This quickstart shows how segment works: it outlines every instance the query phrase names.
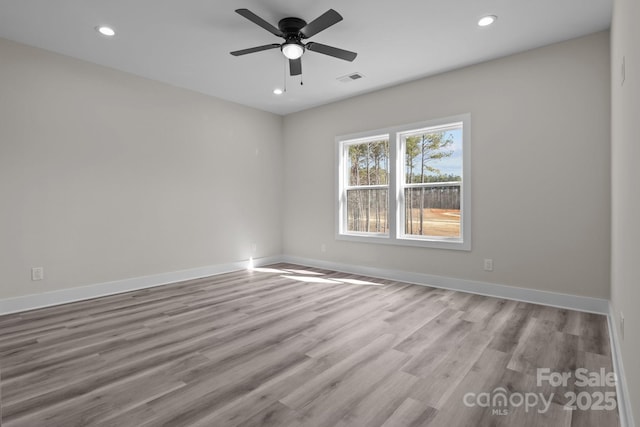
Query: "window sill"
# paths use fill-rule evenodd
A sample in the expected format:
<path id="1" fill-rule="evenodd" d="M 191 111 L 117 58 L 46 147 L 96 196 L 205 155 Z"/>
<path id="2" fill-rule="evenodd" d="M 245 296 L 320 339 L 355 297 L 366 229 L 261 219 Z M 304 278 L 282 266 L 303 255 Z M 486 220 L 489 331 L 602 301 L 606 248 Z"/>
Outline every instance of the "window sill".
<path id="1" fill-rule="evenodd" d="M 387 235 L 382 235 L 344 234 L 339 234 L 336 234 L 336 240 L 356 242 L 360 243 L 394 245 L 396 246 L 415 247 L 467 251 L 471 251 L 471 244 L 469 240 L 465 241 L 454 239 L 435 239 L 413 238 L 394 238 Z"/>

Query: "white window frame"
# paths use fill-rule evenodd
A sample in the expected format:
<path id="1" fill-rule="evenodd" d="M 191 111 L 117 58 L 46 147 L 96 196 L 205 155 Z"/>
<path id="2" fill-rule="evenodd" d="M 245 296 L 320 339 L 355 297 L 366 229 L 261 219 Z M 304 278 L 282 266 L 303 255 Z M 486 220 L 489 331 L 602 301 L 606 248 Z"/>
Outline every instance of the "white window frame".
<path id="1" fill-rule="evenodd" d="M 471 251 L 471 117 L 469 113 L 437 119 L 335 137 L 337 170 L 336 177 L 335 238 L 339 240 L 368 243 L 390 244 L 395 245 Z M 404 148 L 401 141 L 401 134 L 421 129 L 444 127 L 455 123 L 462 123 L 462 137 L 463 161 L 460 205 L 461 219 L 461 238 L 454 238 L 427 236 L 417 236 L 403 235 L 404 211 L 403 207 L 405 183 L 403 177 L 404 169 L 403 158 Z M 345 152 L 347 146 L 359 142 L 366 142 L 376 138 L 382 139 L 388 136 L 389 144 L 389 210 L 388 214 L 389 234 L 350 232 L 346 231 L 346 190 L 347 164 Z"/>
<path id="2" fill-rule="evenodd" d="M 355 186 L 347 184 L 349 173 L 347 170 L 348 165 L 346 160 L 348 157 L 348 146 L 368 143 L 381 140 L 387 140 L 388 134 L 381 134 L 379 135 L 368 135 L 367 137 L 351 139 L 343 141 L 340 148 L 341 152 L 339 156 L 342 163 L 340 167 L 340 179 L 342 187 L 340 209 L 342 210 L 340 216 L 341 220 L 339 227 L 341 233 L 345 233 L 351 236 L 363 236 L 369 238 L 387 238 L 391 232 L 391 224 L 389 224 L 389 233 L 361 232 L 346 232 L 347 218 L 346 214 L 343 210 L 346 209 L 346 196 L 348 191 L 360 189 L 364 190 L 387 189 L 390 199 L 392 195 L 390 184 L 382 185 L 365 185 Z M 388 179 L 390 179 L 391 159 L 389 159 L 389 172 Z"/>

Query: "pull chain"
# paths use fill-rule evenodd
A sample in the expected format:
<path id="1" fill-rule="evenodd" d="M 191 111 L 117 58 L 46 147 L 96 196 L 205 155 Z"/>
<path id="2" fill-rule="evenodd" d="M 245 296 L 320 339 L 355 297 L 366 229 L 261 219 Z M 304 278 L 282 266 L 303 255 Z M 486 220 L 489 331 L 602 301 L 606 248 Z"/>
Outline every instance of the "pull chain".
<path id="1" fill-rule="evenodd" d="M 284 84 L 283 85 L 285 94 L 287 91 L 287 86 L 286 71 L 287 66 L 286 68 L 287 61 L 285 57 L 283 64 L 283 80 Z"/>

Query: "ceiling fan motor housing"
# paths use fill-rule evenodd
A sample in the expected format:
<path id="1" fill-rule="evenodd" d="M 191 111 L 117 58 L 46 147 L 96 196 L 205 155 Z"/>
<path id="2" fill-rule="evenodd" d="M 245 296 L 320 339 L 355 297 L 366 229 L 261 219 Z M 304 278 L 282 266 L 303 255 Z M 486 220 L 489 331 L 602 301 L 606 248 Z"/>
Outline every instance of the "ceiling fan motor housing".
<path id="1" fill-rule="evenodd" d="M 302 19 L 294 17 L 287 17 L 280 20 L 278 24 L 278 28 L 284 33 L 286 38 L 289 39 L 294 38 L 298 40 L 304 36 L 299 31 L 307 25 L 306 21 Z"/>

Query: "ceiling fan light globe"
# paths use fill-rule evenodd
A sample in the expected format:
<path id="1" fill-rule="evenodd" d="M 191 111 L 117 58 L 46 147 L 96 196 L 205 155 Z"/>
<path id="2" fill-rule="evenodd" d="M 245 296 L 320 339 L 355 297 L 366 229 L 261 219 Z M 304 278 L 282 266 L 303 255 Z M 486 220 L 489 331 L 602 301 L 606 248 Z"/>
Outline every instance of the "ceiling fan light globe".
<path id="1" fill-rule="evenodd" d="M 289 59 L 294 60 L 299 58 L 303 55 L 304 51 L 304 47 L 300 44 L 294 42 L 290 43 L 284 43 L 281 49 L 284 56 Z"/>

